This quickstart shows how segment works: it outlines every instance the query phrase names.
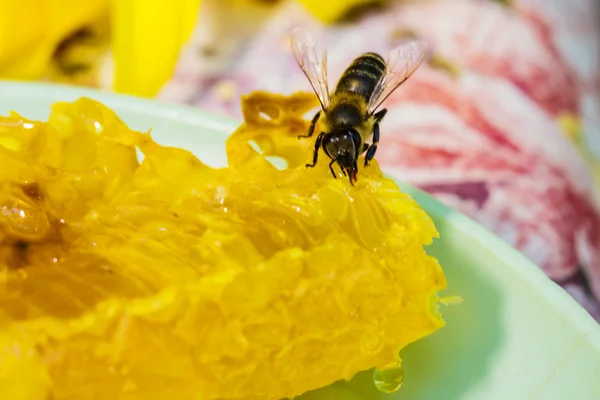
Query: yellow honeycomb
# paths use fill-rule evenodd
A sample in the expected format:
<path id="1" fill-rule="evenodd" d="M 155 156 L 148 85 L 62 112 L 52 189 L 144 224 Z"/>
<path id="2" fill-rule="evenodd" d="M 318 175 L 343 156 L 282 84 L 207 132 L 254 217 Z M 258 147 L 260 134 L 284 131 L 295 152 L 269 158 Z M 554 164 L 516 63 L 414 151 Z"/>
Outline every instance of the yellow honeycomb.
<path id="1" fill-rule="evenodd" d="M 300 93 L 287 97 L 257 91 L 242 99 L 245 121 L 227 140 L 228 168 L 211 168 L 184 149 L 160 146 L 146 133 L 132 131 L 108 108 L 89 99 L 55 104 L 48 122 L 31 121 L 15 114 L 0 118 L 0 371 L 0 398 L 15 400 L 279 399 L 292 397 L 374 367 L 383 368 L 399 362 L 399 351 L 406 345 L 428 335 L 445 325 L 437 310 L 437 292 L 446 287 L 446 279 L 437 261 L 423 250 L 438 234 L 431 220 L 415 201 L 382 175 L 376 162 L 360 170 L 354 187 L 345 179 L 332 179 L 326 161 L 309 170 L 303 165 L 312 157 L 313 139 L 296 139 L 308 129 L 305 114 L 316 105 L 315 95 Z M 287 168 L 277 168 L 267 158 L 275 155 L 287 161 Z M 145 155 L 139 163 L 136 148 Z"/>

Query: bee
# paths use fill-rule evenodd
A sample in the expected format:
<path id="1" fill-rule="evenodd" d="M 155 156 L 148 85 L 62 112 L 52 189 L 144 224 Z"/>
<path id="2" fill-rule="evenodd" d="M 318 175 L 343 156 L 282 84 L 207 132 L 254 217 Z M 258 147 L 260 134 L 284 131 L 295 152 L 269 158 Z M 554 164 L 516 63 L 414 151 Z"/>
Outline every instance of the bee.
<path id="1" fill-rule="evenodd" d="M 385 99 L 413 74 L 423 61 L 427 53 L 427 45 L 423 40 L 414 39 L 391 50 L 386 62 L 379 54 L 371 52 L 364 53 L 353 61 L 342 74 L 333 92 L 330 93 L 327 78 L 327 55 L 325 50 L 319 58 L 316 50 L 317 42 L 308 32 L 300 28 L 294 28 L 291 38 L 291 47 L 298 64 L 308 79 L 319 100 L 321 108 L 312 118 L 307 135 L 302 135 L 298 138 L 309 138 L 313 136 L 318 120 L 326 129 L 316 137 L 312 164 L 306 164 L 307 168 L 316 166 L 320 147 L 331 160 L 329 167 L 333 177 L 337 177 L 332 165 L 337 162 L 343 174 L 348 177 L 352 186 L 357 179 L 356 175 L 358 171 L 357 162 L 360 155 L 366 151 L 363 166 L 367 167 L 375 155 L 380 137 L 380 123 L 387 112 L 385 108 L 378 110 Z"/>

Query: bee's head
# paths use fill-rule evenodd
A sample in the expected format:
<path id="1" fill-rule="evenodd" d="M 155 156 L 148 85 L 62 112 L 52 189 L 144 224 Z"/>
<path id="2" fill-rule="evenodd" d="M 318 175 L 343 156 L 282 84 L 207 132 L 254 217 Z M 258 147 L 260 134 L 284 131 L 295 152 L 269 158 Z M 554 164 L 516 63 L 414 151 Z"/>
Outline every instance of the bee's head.
<path id="1" fill-rule="evenodd" d="M 323 145 L 328 155 L 337 162 L 344 174 L 349 176 L 350 182 L 352 184 L 356 181 L 357 167 L 357 160 L 361 143 L 361 138 L 359 133 L 354 129 L 342 129 L 331 132 L 324 140 Z"/>

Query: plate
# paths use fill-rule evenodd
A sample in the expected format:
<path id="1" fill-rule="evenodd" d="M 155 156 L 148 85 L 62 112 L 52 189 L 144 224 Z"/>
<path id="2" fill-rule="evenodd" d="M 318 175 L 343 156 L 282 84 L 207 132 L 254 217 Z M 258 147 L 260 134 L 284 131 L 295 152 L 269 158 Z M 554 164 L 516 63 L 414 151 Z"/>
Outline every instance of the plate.
<path id="1" fill-rule="evenodd" d="M 341 382 L 300 396 L 302 400 L 368 399 L 471 400 L 541 399 L 546 400 L 573 398 L 580 400 L 600 399 L 600 327 L 575 300 L 518 252 L 481 226 L 460 213 L 445 206 L 426 194 L 408 185 L 399 183 L 404 190 L 414 197 L 433 219 L 441 236 L 427 251 L 438 258 L 447 276 L 448 287 L 443 294 L 461 296 L 464 301 L 458 306 L 446 306 L 442 311 L 447 324 L 443 329 L 403 350 L 402 354 L 405 373 L 403 388 L 393 394 L 383 394 L 374 388 L 370 372 L 359 373 L 351 382 Z M 161 144 L 183 147 L 195 153 L 203 162 L 216 167 L 226 165 L 225 144 L 227 136 L 238 126 L 238 121 L 201 111 L 195 108 L 80 88 L 32 83 L 0 82 L 0 115 L 5 115 L 12 109 L 31 119 L 47 119 L 51 104 L 57 101 L 72 101 L 84 95 L 99 101 L 115 111 L 131 128 L 144 131 L 152 129 L 152 136 Z"/>

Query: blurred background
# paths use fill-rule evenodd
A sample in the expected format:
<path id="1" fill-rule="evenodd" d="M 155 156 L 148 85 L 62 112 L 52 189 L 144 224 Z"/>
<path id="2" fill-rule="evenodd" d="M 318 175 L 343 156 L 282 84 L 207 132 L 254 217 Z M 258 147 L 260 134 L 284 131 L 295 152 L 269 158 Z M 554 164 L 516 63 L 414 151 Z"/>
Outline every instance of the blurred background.
<path id="1" fill-rule="evenodd" d="M 311 31 L 328 50 L 330 88 L 353 58 L 372 49 L 384 52 L 406 37 L 421 37 L 429 43 L 430 54 L 424 65 L 385 102 L 389 112 L 382 124 L 382 140 L 376 157 L 386 172 L 425 190 L 443 202 L 469 215 L 525 254 L 600 321 L 600 202 L 600 29 L 598 0 L 327 0 L 86 0 L 0 0 L 0 79 L 44 81 L 84 86 L 191 105 L 240 119 L 240 96 L 256 89 L 284 93 L 311 89 L 290 52 L 289 37 L 292 29 L 300 25 Z"/>

